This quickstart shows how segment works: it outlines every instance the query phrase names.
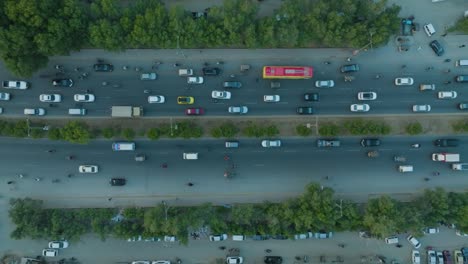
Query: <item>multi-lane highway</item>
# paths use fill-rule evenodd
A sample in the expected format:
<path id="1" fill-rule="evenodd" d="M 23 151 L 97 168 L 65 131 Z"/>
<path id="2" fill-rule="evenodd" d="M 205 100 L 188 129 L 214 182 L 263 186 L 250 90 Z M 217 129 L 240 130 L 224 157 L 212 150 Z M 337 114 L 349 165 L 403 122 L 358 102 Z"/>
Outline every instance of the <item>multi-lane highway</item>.
<path id="1" fill-rule="evenodd" d="M 92 66 L 96 61 L 96 57 L 87 56 L 84 58 L 76 57 L 60 59 L 53 63 L 64 65 L 66 73 L 60 77 L 71 77 L 76 84 L 70 88 L 53 87 L 51 82 L 56 72 L 52 63 L 29 80 L 33 84 L 29 90 L 4 90 L 12 93 L 12 100 L 1 102 L 5 115 L 23 115 L 23 109 L 29 107 L 45 107 L 49 116 L 66 116 L 68 108 L 83 107 L 87 109 L 90 116 L 110 117 L 110 106 L 115 105 L 136 105 L 144 107 L 146 116 L 182 116 L 187 105 L 177 105 L 176 100 L 177 96 L 184 95 L 195 96 L 195 103 L 189 107 L 204 107 L 207 115 L 228 115 L 227 108 L 233 105 L 245 105 L 249 107 L 249 114 L 258 116 L 295 114 L 296 106 L 313 106 L 317 114 L 327 115 L 338 114 L 350 114 L 350 104 L 359 103 L 357 93 L 361 91 L 375 91 L 378 98 L 374 101 L 366 101 L 370 106 L 370 111 L 363 114 L 409 114 L 413 104 L 431 104 L 433 113 L 462 113 L 457 108 L 458 103 L 468 101 L 468 96 L 463 89 L 467 84 L 456 83 L 453 78 L 468 71 L 454 65 L 456 58 L 452 58 L 452 62 L 443 62 L 446 57 L 425 59 L 418 61 L 397 60 L 393 58 L 374 56 L 369 52 L 354 58 L 352 62 L 346 62 L 345 55 L 338 57 L 339 51 L 312 52 L 301 59 L 297 58 L 297 51 L 291 52 L 292 59 L 279 59 L 285 54 L 277 53 L 270 58 L 252 55 L 249 51 L 234 51 L 238 56 L 226 56 L 223 60 L 216 56 L 208 58 L 194 50 L 185 52 L 190 55 L 185 57 L 177 56 L 153 57 L 148 53 L 146 57 L 104 56 L 104 61 L 115 65 L 115 71 L 110 73 L 97 73 L 92 70 Z M 263 65 L 312 65 L 315 71 L 313 79 L 305 80 L 280 80 L 281 85 L 280 89 L 271 89 L 269 80 L 262 79 L 261 70 Z M 220 67 L 223 73 L 219 76 L 206 76 L 204 84 L 198 85 L 187 85 L 187 77 L 179 77 L 177 71 L 181 68 L 193 68 L 196 75 L 202 75 L 203 62 L 209 62 L 210 66 Z M 239 89 L 231 89 L 232 99 L 214 101 L 211 97 L 211 90 L 222 90 L 222 81 L 235 80 L 242 82 L 243 86 Z M 341 65 L 357 62 L 362 70 L 352 74 L 355 78 L 353 82 L 344 82 L 344 75 L 338 71 Z M 62 102 L 54 104 L 58 107 L 49 107 L 48 103 L 39 103 L 39 95 L 44 93 L 57 93 L 63 96 Z M 77 103 L 73 101 L 73 94 L 86 92 L 86 90 L 96 95 L 96 101 L 92 103 Z M 459 96 L 455 99 L 437 100 L 437 91 L 457 91 Z M 411 76 L 414 80 L 413 86 L 395 86 L 395 77 Z M 147 95 L 166 95 L 166 104 L 148 104 Z M 315 81 L 331 79 L 335 81 L 335 88 L 315 88 Z M 318 92 L 321 98 L 319 102 L 305 102 L 302 95 L 307 92 Z M 140 81 L 141 72 L 156 72 L 159 78 L 154 81 Z M 266 94 L 277 94 L 281 96 L 280 103 L 265 103 L 262 96 Z M 435 91 L 419 91 L 419 84 L 436 84 Z M 241 64 L 250 64 L 253 68 L 243 75 L 239 68 Z M 89 72 L 91 76 L 81 81 L 77 78 L 83 72 Z M 4 80 L 16 79 L 3 72 L 1 76 Z M 164 62 L 156 68 L 152 69 L 156 60 Z M 81 67 L 81 72 L 74 72 L 74 67 Z M 215 65 L 218 60 L 224 61 L 224 65 Z M 135 72 L 134 67 L 143 68 L 140 72 Z M 121 69 L 125 65 L 130 66 L 129 70 Z M 180 63 L 179 67 L 172 66 L 175 62 Z M 425 71 L 430 66 L 435 69 Z M 451 84 L 443 84 L 450 79 Z M 102 82 L 107 82 L 108 86 L 103 86 Z M 322 62 L 331 61 L 329 65 Z M 451 72 L 445 73 L 448 68 Z M 377 80 L 376 75 L 381 75 Z M 149 94 L 143 92 L 149 90 Z"/>
<path id="2" fill-rule="evenodd" d="M 283 139 L 281 148 L 262 148 L 259 140 L 247 139 L 240 141 L 240 149 L 226 150 L 222 140 L 172 141 L 136 141 L 136 152 L 113 152 L 109 141 L 93 141 L 88 145 L 74 145 L 66 143 L 54 143 L 44 140 L 2 140 L 1 159 L 3 175 L 3 188 L 15 188 L 8 193 L 13 196 L 26 196 L 47 200 L 52 205 L 80 205 L 100 203 L 111 196 L 118 204 L 147 203 L 155 200 L 176 199 L 181 203 L 212 201 L 224 203 L 248 201 L 279 200 L 301 194 L 306 184 L 316 182 L 334 188 L 340 196 L 364 201 L 371 195 L 390 194 L 404 199 L 429 187 L 440 186 L 452 191 L 466 191 L 466 173 L 452 170 L 449 164 L 431 161 L 431 153 L 438 151 L 448 151 L 461 154 L 461 162 L 468 158 L 467 138 L 463 138 L 461 146 L 453 148 L 437 148 L 432 145 L 433 138 L 426 137 L 417 139 L 422 146 L 418 149 L 409 147 L 416 139 L 397 137 L 385 137 L 378 148 L 364 148 L 359 145 L 360 138 L 346 138 L 341 141 L 342 146 L 335 148 L 317 148 L 314 139 Z M 405 156 L 409 165 L 414 165 L 414 173 L 397 172 L 398 163 L 393 161 L 393 155 Z M 83 164 L 94 164 L 99 166 L 99 174 L 80 174 L 77 167 Z M 124 187 L 111 187 L 108 181 L 114 177 L 128 179 Z M 183 152 L 199 152 L 199 160 L 182 160 Z M 367 157 L 367 150 L 378 150 L 381 155 L 375 159 Z M 143 162 L 135 162 L 135 153 L 144 153 L 148 159 Z M 224 177 L 225 170 L 233 175 L 229 180 Z M 76 156 L 73 160 L 66 160 L 68 155 Z M 432 176 L 434 171 L 440 171 L 440 176 Z M 5 184 L 8 181 L 15 181 L 14 186 Z M 51 148 L 57 151 L 51 153 L 46 152 Z M 186 184 L 190 182 L 195 183 L 191 188 Z M 60 179 L 59 183 L 53 183 L 53 179 Z M 161 167 L 162 163 L 167 163 L 167 168 Z M 19 174 L 26 175 L 21 180 Z"/>

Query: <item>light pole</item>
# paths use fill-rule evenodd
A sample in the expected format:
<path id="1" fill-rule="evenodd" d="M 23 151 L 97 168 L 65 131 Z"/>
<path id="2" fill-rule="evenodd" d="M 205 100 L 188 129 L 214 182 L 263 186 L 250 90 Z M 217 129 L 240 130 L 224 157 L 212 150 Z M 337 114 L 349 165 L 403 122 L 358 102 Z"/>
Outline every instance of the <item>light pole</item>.
<path id="1" fill-rule="evenodd" d="M 168 211 L 169 207 L 167 206 L 167 202 L 163 200 L 162 203 L 164 207 L 165 215 L 165 219 L 167 222 L 168 218 Z"/>

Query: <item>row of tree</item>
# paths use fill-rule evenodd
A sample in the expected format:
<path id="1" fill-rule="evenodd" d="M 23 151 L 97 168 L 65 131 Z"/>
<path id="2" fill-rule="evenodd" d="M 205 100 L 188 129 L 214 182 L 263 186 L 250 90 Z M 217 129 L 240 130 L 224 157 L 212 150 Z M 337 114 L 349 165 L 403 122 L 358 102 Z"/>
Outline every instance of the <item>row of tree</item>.
<path id="1" fill-rule="evenodd" d="M 43 238 L 66 238 L 74 241 L 86 233 L 93 232 L 98 234 L 104 239 L 111 236 L 124 239 L 140 235 L 144 237 L 161 237 L 165 235 L 175 235 L 184 243 L 188 242 L 189 230 L 195 230 L 203 226 L 209 226 L 212 233 L 222 233 L 252 235 L 284 235 L 290 237 L 300 232 L 335 231 L 356 230 L 369 232 L 373 236 L 380 238 L 399 233 L 410 232 L 420 235 L 422 228 L 443 223 L 455 224 L 462 232 L 468 232 L 468 223 L 466 219 L 468 212 L 468 193 L 448 193 L 440 188 L 425 191 L 423 195 L 410 202 L 400 202 L 385 196 L 369 200 L 367 204 L 357 204 L 350 201 L 343 201 L 336 198 L 332 189 L 323 187 L 317 184 L 311 184 L 306 187 L 305 193 L 297 198 L 280 203 L 265 202 L 260 204 L 235 204 L 228 208 L 207 204 L 191 207 L 176 207 L 169 204 L 160 204 L 151 208 L 128 208 L 123 211 L 123 220 L 115 222 L 110 220 L 118 214 L 117 209 L 44 209 L 42 201 L 28 199 L 15 199 L 10 201 L 11 207 L 9 214 L 16 228 L 10 236 L 15 239 L 30 238 L 36 239 Z"/>
<path id="2" fill-rule="evenodd" d="M 253 0 L 224 0 L 223 6 L 215 6 L 207 10 L 207 16 L 195 17 L 181 6 L 176 6 L 168 10 L 160 0 L 139 0 L 130 2 L 109 0 L 84 1 L 76 0 L 0 0 L 0 54 L 9 69 L 16 75 L 29 76 L 47 64 L 49 55 L 66 55 L 73 51 L 86 47 L 100 48 L 112 51 L 120 51 L 131 48 L 269 48 L 322 47 L 347 47 L 362 48 L 371 43 L 376 46 L 386 43 L 391 35 L 397 32 L 399 24 L 398 14 L 401 9 L 397 6 L 387 7 L 387 0 L 370 1 L 366 0 L 285 0 L 273 16 L 260 18 L 258 14 L 259 6 L 258 2 Z"/>

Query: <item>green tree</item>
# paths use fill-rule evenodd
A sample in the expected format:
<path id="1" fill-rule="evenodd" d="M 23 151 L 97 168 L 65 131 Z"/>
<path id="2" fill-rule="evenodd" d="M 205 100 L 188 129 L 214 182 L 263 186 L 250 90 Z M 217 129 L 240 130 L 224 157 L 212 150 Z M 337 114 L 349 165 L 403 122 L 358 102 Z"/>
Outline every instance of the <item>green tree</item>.
<path id="1" fill-rule="evenodd" d="M 398 207 L 395 201 L 387 196 L 382 196 L 382 197 L 369 200 L 367 204 L 363 220 L 364 227 L 368 229 L 372 234 L 380 238 L 393 234 L 398 230 L 398 224 L 402 222 Z"/>
<path id="2" fill-rule="evenodd" d="M 73 143 L 85 144 L 89 142 L 90 138 L 90 132 L 87 125 L 85 123 L 76 121 L 69 121 L 60 131 L 61 137 L 65 140 L 70 142 Z"/>
<path id="3" fill-rule="evenodd" d="M 212 128 L 211 133 L 212 136 L 216 138 L 224 137 L 227 138 L 231 138 L 235 137 L 239 130 L 232 122 L 226 122 L 217 127 Z"/>
<path id="4" fill-rule="evenodd" d="M 279 129 L 274 125 L 270 125 L 265 128 L 264 129 L 264 134 L 268 137 L 273 137 L 278 135 L 279 133 Z"/>
<path id="5" fill-rule="evenodd" d="M 264 136 L 265 134 L 265 129 L 262 127 L 256 124 L 255 124 L 251 121 L 249 121 L 247 125 L 244 129 L 243 132 L 245 136 L 250 137 L 254 137 L 258 138 Z"/>
<path id="6" fill-rule="evenodd" d="M 422 218 L 427 225 L 434 225 L 442 221 L 444 221 L 449 213 L 449 205 L 448 194 L 441 188 L 439 187 L 433 190 L 426 189 L 423 196 L 416 201 L 419 207 L 419 209 L 422 215 Z"/>
<path id="7" fill-rule="evenodd" d="M 417 135 L 422 133 L 423 131 L 422 125 L 418 122 L 413 122 L 415 123 L 411 123 L 406 126 L 406 133 L 408 133 L 410 135 Z"/>
<path id="8" fill-rule="evenodd" d="M 296 132 L 298 135 L 306 137 L 306 136 L 310 136 L 312 134 L 312 130 L 305 125 L 301 124 L 296 126 Z"/>
<path id="9" fill-rule="evenodd" d="M 62 139 L 61 130 L 58 128 L 52 128 L 48 130 L 48 138 L 51 140 L 60 140 Z"/>
<path id="10" fill-rule="evenodd" d="M 114 129 L 111 127 L 107 127 L 102 130 L 102 132 L 103 136 L 107 139 L 110 139 L 114 137 L 115 133 Z"/>
<path id="11" fill-rule="evenodd" d="M 152 140 L 156 140 L 160 137 L 160 133 L 158 129 L 156 128 L 153 128 L 149 129 L 147 133 L 147 137 Z"/>
<path id="12" fill-rule="evenodd" d="M 135 131 L 133 129 L 129 128 L 124 128 L 126 129 L 123 129 L 122 133 L 123 137 L 127 140 L 131 140 L 135 138 Z"/>
<path id="13" fill-rule="evenodd" d="M 340 130 L 339 126 L 331 123 L 326 123 L 319 126 L 319 134 L 322 136 L 336 136 L 338 135 Z"/>

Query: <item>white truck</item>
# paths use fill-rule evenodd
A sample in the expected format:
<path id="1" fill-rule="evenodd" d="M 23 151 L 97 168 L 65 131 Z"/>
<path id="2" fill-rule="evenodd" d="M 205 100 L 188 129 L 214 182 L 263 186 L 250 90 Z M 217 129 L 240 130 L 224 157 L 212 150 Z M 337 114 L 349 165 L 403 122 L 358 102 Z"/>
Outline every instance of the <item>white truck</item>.
<path id="1" fill-rule="evenodd" d="M 111 111 L 111 116 L 114 117 L 130 117 L 128 118 L 135 117 L 139 117 L 143 115 L 143 109 L 142 107 L 124 106 L 112 106 Z"/>
<path id="2" fill-rule="evenodd" d="M 460 160 L 460 156 L 459 154 L 451 153 L 433 153 L 432 155 L 432 159 L 433 161 L 450 162 L 459 162 Z"/>
<path id="3" fill-rule="evenodd" d="M 25 89 L 29 88 L 29 83 L 25 81 L 3 81 L 2 86 L 3 84 L 3 88 L 12 89 Z"/>
<path id="4" fill-rule="evenodd" d="M 179 72 L 179 76 L 192 76 L 193 74 L 193 69 L 179 69 L 178 74 Z"/>

